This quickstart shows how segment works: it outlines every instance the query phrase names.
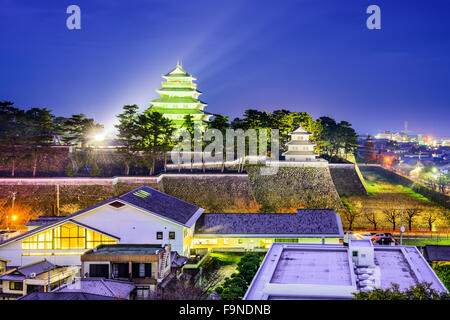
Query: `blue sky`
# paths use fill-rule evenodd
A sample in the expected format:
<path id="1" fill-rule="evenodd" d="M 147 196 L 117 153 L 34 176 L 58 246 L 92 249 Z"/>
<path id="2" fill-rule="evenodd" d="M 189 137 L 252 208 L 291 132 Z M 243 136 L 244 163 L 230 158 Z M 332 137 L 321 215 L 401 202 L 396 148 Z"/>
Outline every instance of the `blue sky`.
<path id="1" fill-rule="evenodd" d="M 359 133 L 375 133 L 381 130 L 401 130 L 406 120 L 411 131 L 434 135 L 449 136 L 450 102 L 450 2 L 443 0 L 418 1 L 296 0 L 263 1 L 259 0 L 164 0 L 132 1 L 102 0 L 44 1 L 0 0 L 0 100 L 13 100 L 18 108 L 47 107 L 59 115 L 68 116 L 75 113 L 84 113 L 110 127 L 124 104 L 137 104 L 144 110 L 157 95 L 155 89 L 160 88 L 161 74 L 171 71 L 178 59 L 182 61 L 185 69 L 197 77 L 202 100 L 208 103 L 207 111 L 237 117 L 247 108 L 266 110 L 285 108 L 295 111 L 306 111 L 317 117 L 325 115 L 352 123 Z M 381 7 L 382 30 L 367 30 L 365 9 L 373 3 Z M 66 9 L 71 3 L 81 7 L 81 30 L 67 30 L 66 25 Z"/>

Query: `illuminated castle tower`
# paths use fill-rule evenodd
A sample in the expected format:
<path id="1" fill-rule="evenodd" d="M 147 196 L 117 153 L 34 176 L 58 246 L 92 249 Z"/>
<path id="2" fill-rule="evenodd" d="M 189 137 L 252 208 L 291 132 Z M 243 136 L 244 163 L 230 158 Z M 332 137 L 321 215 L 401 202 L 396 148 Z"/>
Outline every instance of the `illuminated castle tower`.
<path id="1" fill-rule="evenodd" d="M 199 123 L 204 127 L 209 119 L 212 115 L 204 111 L 204 108 L 207 104 L 199 100 L 198 98 L 201 92 L 196 89 L 197 85 L 193 81 L 197 79 L 183 69 L 182 65 L 177 63 L 176 67 L 168 73 L 161 76 L 167 81 L 162 83 L 162 88 L 155 91 L 160 94 L 159 98 L 152 101 L 151 102 L 155 110 L 174 122 L 177 127 L 179 127 L 183 124 L 185 115 L 190 114 L 192 117 L 194 122 Z"/>
<path id="2" fill-rule="evenodd" d="M 316 157 L 319 156 L 314 150 L 315 143 L 309 140 L 312 133 L 307 131 L 301 126 L 293 131 L 289 133 L 291 140 L 287 144 L 288 150 L 281 155 L 285 156 L 286 161 L 317 161 Z"/>

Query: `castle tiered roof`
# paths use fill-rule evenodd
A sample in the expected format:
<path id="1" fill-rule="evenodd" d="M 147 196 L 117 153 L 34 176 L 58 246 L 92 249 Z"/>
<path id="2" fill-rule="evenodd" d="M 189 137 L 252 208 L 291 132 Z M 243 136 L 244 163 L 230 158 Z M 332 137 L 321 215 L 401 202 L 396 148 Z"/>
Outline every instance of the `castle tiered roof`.
<path id="1" fill-rule="evenodd" d="M 151 102 L 154 110 L 162 114 L 167 118 L 173 121 L 177 127 L 181 127 L 184 122 L 184 117 L 188 114 L 192 116 L 193 121 L 205 125 L 211 116 L 212 115 L 204 111 L 204 107 L 208 105 L 197 98 L 203 93 L 197 90 L 197 86 L 193 81 L 197 79 L 194 77 L 184 69 L 180 63 L 177 63 L 176 67 L 168 73 L 161 76 L 167 81 L 162 83 L 162 87 L 155 91 L 160 94 L 160 97 L 152 101 Z"/>

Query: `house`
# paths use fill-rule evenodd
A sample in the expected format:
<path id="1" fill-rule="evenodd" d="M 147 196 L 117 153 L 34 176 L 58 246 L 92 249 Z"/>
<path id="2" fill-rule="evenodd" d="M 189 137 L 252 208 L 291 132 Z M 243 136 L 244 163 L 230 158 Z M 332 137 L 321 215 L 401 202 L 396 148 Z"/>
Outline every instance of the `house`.
<path id="1" fill-rule="evenodd" d="M 9 261 L 10 260 L 2 259 L 0 257 L 0 275 L 6 272 L 7 268 L 7 264 Z"/>
<path id="2" fill-rule="evenodd" d="M 79 270 L 79 267 L 69 266 L 57 266 L 44 259 L 24 266 L 12 269 L 0 276 L 1 285 L 0 298 L 7 300 L 17 298 L 32 292 L 44 292 L 48 291 L 49 284 L 51 290 L 68 281 L 72 281 Z"/>
<path id="3" fill-rule="evenodd" d="M 433 265 L 435 265 L 450 264 L 450 245 L 426 245 L 423 250 L 423 257 Z"/>
<path id="4" fill-rule="evenodd" d="M 243 300 L 262 300 L 293 299 L 303 300 L 318 299 L 353 299 L 353 293 L 362 290 L 367 291 L 376 288 L 388 289 L 393 282 L 399 284 L 401 291 L 425 281 L 431 283 L 433 289 L 442 292 L 447 292 L 446 288 L 420 253 L 416 247 L 408 246 L 374 246 L 370 240 L 351 240 L 348 247 L 342 245 L 332 244 L 319 245 L 315 244 L 281 243 L 272 244 L 245 295 Z"/>
<path id="5" fill-rule="evenodd" d="M 202 215 L 197 222 L 194 231 L 193 248 L 204 248 L 226 250 L 253 250 L 258 249 L 267 250 L 273 242 L 304 243 L 339 243 L 343 236 L 343 230 L 340 215 L 336 214 L 333 209 L 300 209 L 295 213 L 207 213 Z"/>
<path id="6" fill-rule="evenodd" d="M 91 295 L 100 296 L 106 298 L 111 298 L 124 300 L 128 300 L 133 299 L 136 287 L 134 283 L 127 281 L 119 280 L 115 279 L 93 278 L 82 278 L 70 283 L 68 283 L 61 286 L 52 291 L 51 293 L 79 293 Z"/>
<path id="7" fill-rule="evenodd" d="M 170 244 L 171 248 L 183 256 L 188 256 L 195 223 L 204 210 L 196 206 L 148 187 L 143 186 L 132 191 L 105 201 L 67 216 L 50 219 L 40 218 L 29 224 L 29 231 L 0 243 L 0 257 L 11 261 L 12 266 L 21 266 L 39 259 L 47 259 L 56 265 L 81 265 L 80 256 L 85 252 L 102 244 L 152 244 L 163 245 Z"/>
<path id="8" fill-rule="evenodd" d="M 34 292 L 27 295 L 17 299 L 18 300 L 68 300 L 72 301 L 81 300 L 81 301 L 88 300 L 120 300 L 117 298 L 107 296 L 92 294 L 81 292 Z"/>
<path id="9" fill-rule="evenodd" d="M 136 294 L 137 298 L 146 298 L 156 291 L 160 284 L 168 277 L 171 272 L 171 253 L 169 245 L 141 245 L 117 244 L 115 245 L 102 245 L 90 250 L 81 256 L 82 265 L 81 269 L 81 273 L 85 278 L 99 277 L 109 279 L 125 280 L 133 283 L 136 287 Z"/>

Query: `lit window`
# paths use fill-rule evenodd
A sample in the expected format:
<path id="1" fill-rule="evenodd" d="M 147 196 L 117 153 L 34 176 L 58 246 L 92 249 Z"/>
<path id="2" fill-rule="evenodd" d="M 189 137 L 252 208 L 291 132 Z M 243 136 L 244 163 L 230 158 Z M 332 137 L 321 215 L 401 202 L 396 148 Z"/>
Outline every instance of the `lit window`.
<path id="1" fill-rule="evenodd" d="M 47 230 L 23 240 L 22 243 L 22 249 L 27 250 L 50 250 L 55 249 L 59 250 L 70 249 L 88 249 L 93 248 L 101 244 L 112 244 L 116 243 L 116 240 L 107 236 L 98 233 L 84 228 L 72 223 L 66 223 L 66 224 Z"/>
<path id="2" fill-rule="evenodd" d="M 23 283 L 18 281 L 10 281 L 10 290 L 18 290 L 22 291 L 23 289 Z"/>
<path id="3" fill-rule="evenodd" d="M 163 238 L 163 232 L 157 232 L 156 235 L 157 240 L 162 240 Z"/>
<path id="4" fill-rule="evenodd" d="M 169 238 L 170 240 L 174 240 L 175 238 L 175 232 L 169 232 Z"/>

